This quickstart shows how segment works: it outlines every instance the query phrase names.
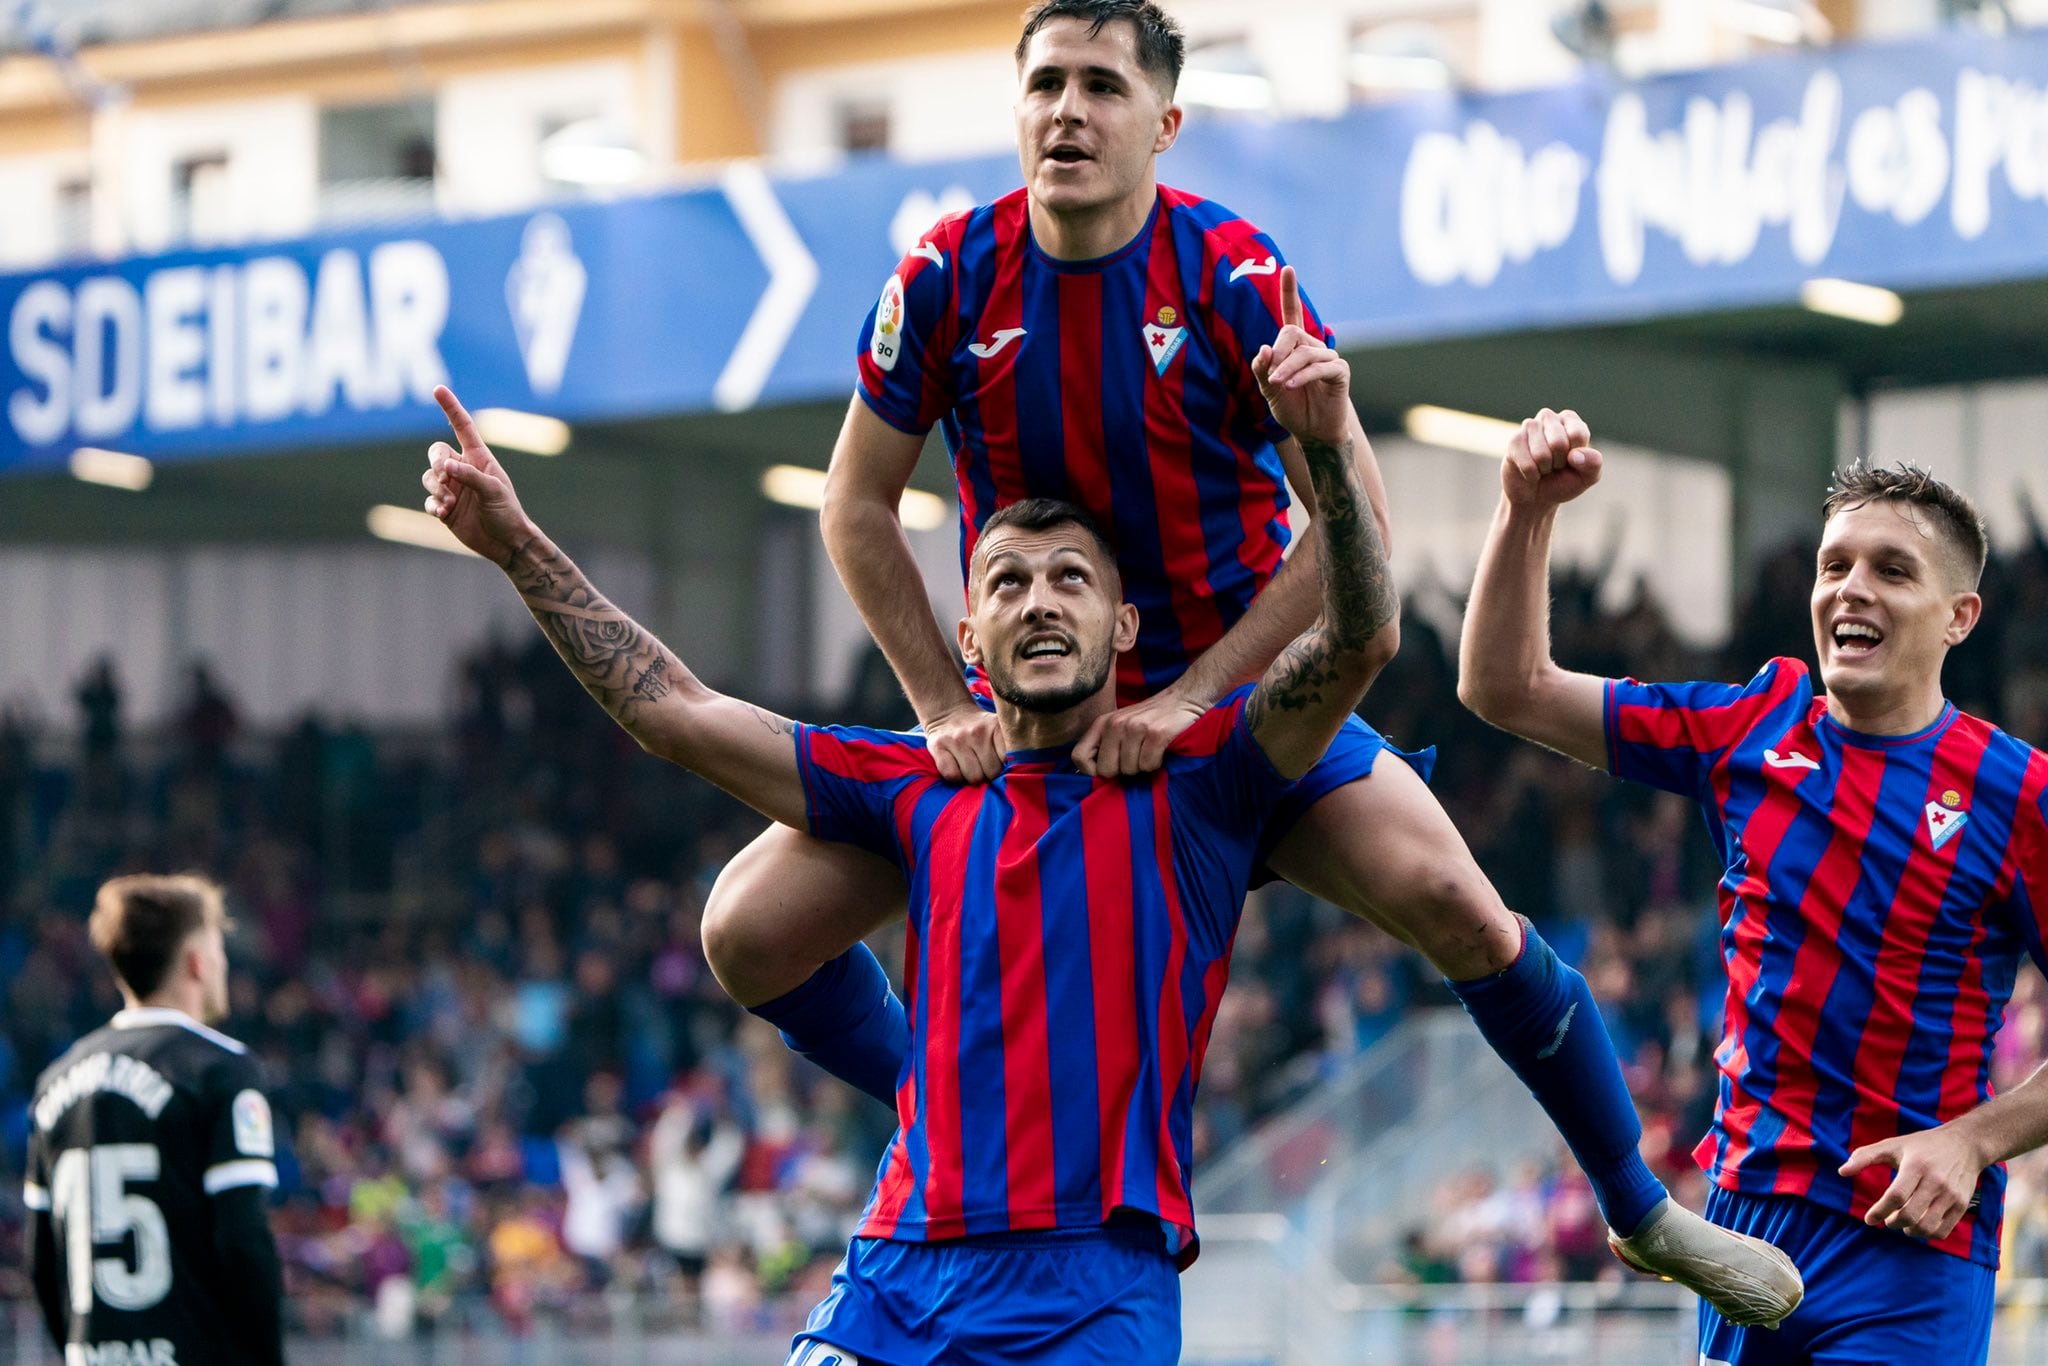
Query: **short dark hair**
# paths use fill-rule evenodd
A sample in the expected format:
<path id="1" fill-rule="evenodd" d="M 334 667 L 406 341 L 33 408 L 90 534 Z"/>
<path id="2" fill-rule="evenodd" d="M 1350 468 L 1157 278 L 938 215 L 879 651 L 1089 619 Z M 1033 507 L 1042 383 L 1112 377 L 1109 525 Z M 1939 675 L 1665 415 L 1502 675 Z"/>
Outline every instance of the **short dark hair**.
<path id="1" fill-rule="evenodd" d="M 1117 569 L 1115 551 L 1108 537 L 1090 514 L 1078 505 L 1052 498 L 1032 497 L 1005 505 L 992 514 L 979 530 L 969 567 L 969 589 L 972 594 L 979 579 L 983 547 L 992 533 L 1005 528 L 1036 532 L 1066 525 L 1077 526 L 1093 541 L 1102 559 L 1115 576 Z"/>
<path id="2" fill-rule="evenodd" d="M 1185 57 L 1185 39 L 1177 22 L 1151 0 L 1043 0 L 1026 11 L 1022 32 L 1015 50 L 1015 59 L 1021 70 L 1031 38 L 1052 20 L 1070 18 L 1088 23 L 1088 36 L 1093 39 L 1111 22 L 1130 22 L 1136 33 L 1136 53 L 1141 69 L 1165 79 L 1169 95 L 1176 88 Z"/>
<path id="3" fill-rule="evenodd" d="M 114 878 L 100 888 L 88 926 L 91 943 L 108 962 L 119 979 L 138 999 L 156 993 L 170 975 L 178 954 L 192 934 L 209 926 L 228 927 L 220 887 L 197 875 L 161 875 L 139 874 Z"/>
<path id="4" fill-rule="evenodd" d="M 1969 498 L 1953 487 L 1934 478 L 1929 470 L 1902 462 L 1891 467 L 1873 467 L 1860 462 L 1837 472 L 1822 507 L 1824 522 L 1841 511 L 1880 501 L 1908 502 L 1925 513 L 1938 534 L 1947 542 L 1965 588 L 1975 590 L 1988 559 L 1989 541 L 1985 522 Z"/>

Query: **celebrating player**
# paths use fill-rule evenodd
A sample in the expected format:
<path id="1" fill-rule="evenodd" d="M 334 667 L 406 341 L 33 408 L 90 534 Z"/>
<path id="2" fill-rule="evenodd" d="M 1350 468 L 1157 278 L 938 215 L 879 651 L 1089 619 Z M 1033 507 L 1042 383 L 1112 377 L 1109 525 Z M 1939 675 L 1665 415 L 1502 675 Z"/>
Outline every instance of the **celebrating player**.
<path id="1" fill-rule="evenodd" d="M 1030 11 L 1018 47 L 1017 128 L 1024 189 L 938 223 L 901 261 L 863 333 L 859 384 L 833 457 L 822 526 L 836 567 L 915 706 L 942 776 L 980 782 L 1001 771 L 1000 723 L 962 674 L 932 617 L 896 511 L 931 425 L 942 424 L 960 489 L 963 569 L 989 516 L 1008 502 L 1047 495 L 1078 503 L 1108 532 L 1140 633 L 1116 668 L 1121 710 L 1100 718 L 1074 751 L 1083 771 L 1134 776 L 1157 768 L 1172 739 L 1234 687 L 1260 674 L 1317 612 L 1316 554 L 1281 561 L 1288 535 L 1285 469 L 1305 496 L 1312 488 L 1299 448 L 1262 404 L 1250 362 L 1290 322 L 1329 342 L 1270 238 L 1219 205 L 1156 183 L 1156 159 L 1177 137 L 1181 34 L 1157 6 L 1137 0 L 1052 0 Z M 1743 1320 L 1779 1318 L 1799 1293 L 1788 1266 L 1732 1242 L 1669 1201 L 1637 1152 L 1641 1128 L 1587 985 L 1505 907 L 1417 773 L 1404 763 L 1375 765 L 1384 740 L 1354 719 L 1315 769 L 1283 795 L 1267 861 L 1279 874 L 1416 945 L 1451 982 L 1489 1041 L 1543 1104 L 1591 1180 L 1607 1221 L 1643 1261 L 1721 1301 Z M 902 880 L 871 854 L 777 827 L 728 865 L 705 912 L 705 944 L 714 970 L 735 998 L 780 1027 L 793 1046 L 879 1098 L 892 1095 L 903 1054 L 901 1008 L 860 938 L 902 910 Z M 1384 495 L 1354 413 L 1344 426 L 1384 537 Z"/>
<path id="2" fill-rule="evenodd" d="M 899 1125 L 847 1258 L 796 1346 L 794 1361 L 858 1360 L 907 1366 L 929 1361 L 1176 1362 L 1180 1351 L 1176 1267 L 1193 1259 L 1192 1101 L 1262 831 L 1278 799 L 1318 760 L 1398 641 L 1397 600 L 1349 443 L 1348 366 L 1331 349 L 1291 327 L 1254 361 L 1276 411 L 1301 438 L 1321 511 L 1322 611 L 1258 683 L 1197 719 L 1144 779 L 1081 772 L 1073 749 L 1115 703 L 1114 658 L 1143 636 L 1106 540 L 1083 510 L 1048 498 L 1016 501 L 986 521 L 969 569 L 969 615 L 958 627 L 962 654 L 984 671 L 994 697 L 999 767 L 983 784 L 948 781 L 926 736 L 794 724 L 704 687 L 668 649 L 606 601 L 524 515 L 506 478 L 451 393 L 437 391 L 462 446 L 432 448 L 427 505 L 471 549 L 501 565 L 572 672 L 645 749 L 700 773 L 778 822 L 885 858 L 909 886 L 912 1038 L 895 1094 Z"/>
<path id="3" fill-rule="evenodd" d="M 28 1269 L 46 1322 L 68 1365 L 119 1361 L 157 1366 L 265 1366 L 282 1362 L 281 1268 L 265 1207 L 277 1180 L 271 1115 L 254 1064 L 242 1044 L 207 1027 L 228 1011 L 228 974 L 221 893 L 201 878 L 138 876 L 116 878 L 99 890 L 89 936 L 115 972 L 127 1008 L 65 1053 L 38 1081 L 33 1094 L 26 1184 Z"/>
<path id="4" fill-rule="evenodd" d="M 1989 1347 L 2006 1159 L 2048 1142 L 2048 1084 L 2039 1073 L 1995 1101 L 1988 1081 L 1992 1051 L 2022 951 L 2048 968 L 2042 929 L 2048 922 L 2048 757 L 1943 700 L 1941 665 L 1978 621 L 1987 533 L 1969 501 L 1917 468 L 1849 470 L 1828 497 L 1810 609 L 1825 695 L 1798 660 L 1772 659 L 1747 684 L 1645 684 L 1566 672 L 1549 658 L 1547 565 L 1556 510 L 1597 482 L 1603 463 L 1578 415 L 1545 410 L 1522 425 L 1502 469 L 1503 495 L 1481 561 L 1462 636 L 1460 695 L 1484 719 L 1570 756 L 1698 801 L 1727 868 L 1720 884 L 1721 950 L 1729 970 L 1715 1124 L 1694 1155 L 1714 1180 L 1709 1219 L 1774 1241 L 1802 1267 L 1811 1291 L 1770 1339 L 1701 1308 L 1701 1359 L 1725 1363 L 1985 1361 Z"/>

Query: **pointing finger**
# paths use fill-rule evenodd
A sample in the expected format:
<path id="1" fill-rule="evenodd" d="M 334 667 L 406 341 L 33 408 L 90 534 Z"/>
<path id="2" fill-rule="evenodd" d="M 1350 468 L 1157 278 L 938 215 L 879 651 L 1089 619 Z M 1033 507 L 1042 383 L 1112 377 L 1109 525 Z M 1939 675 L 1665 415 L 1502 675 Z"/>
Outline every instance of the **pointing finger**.
<path id="1" fill-rule="evenodd" d="M 432 393 L 461 443 L 464 453 L 485 449 L 485 445 L 475 425 L 473 418 L 446 384 L 437 386 Z"/>
<path id="2" fill-rule="evenodd" d="M 1865 1145 L 1854 1150 L 1838 1169 L 1838 1175 L 1848 1177 L 1869 1166 L 1880 1164 L 1896 1166 L 1896 1159 L 1884 1142 Z"/>
<path id="3" fill-rule="evenodd" d="M 1280 276 L 1281 306 L 1281 320 L 1283 327 L 1304 327 L 1304 315 L 1295 269 L 1290 265 L 1282 268 Z"/>

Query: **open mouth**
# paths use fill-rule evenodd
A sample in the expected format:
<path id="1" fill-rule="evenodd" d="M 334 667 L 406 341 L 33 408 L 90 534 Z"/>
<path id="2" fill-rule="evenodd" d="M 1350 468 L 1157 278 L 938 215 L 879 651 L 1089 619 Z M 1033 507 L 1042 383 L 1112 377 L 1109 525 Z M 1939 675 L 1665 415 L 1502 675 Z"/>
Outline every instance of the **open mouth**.
<path id="1" fill-rule="evenodd" d="M 1053 148 L 1047 153 L 1047 157 L 1055 162 L 1071 165 L 1093 160 L 1078 147 L 1063 144 Z"/>
<path id="2" fill-rule="evenodd" d="M 1853 621 L 1843 621 L 1835 624 L 1831 635 L 1837 656 L 1846 659 L 1866 657 L 1875 652 L 1883 642 L 1883 633 L 1876 627 L 1868 623 Z"/>
<path id="3" fill-rule="evenodd" d="M 1073 654 L 1073 641 L 1064 635 L 1039 635 L 1027 639 L 1020 648 L 1019 655 L 1022 660 L 1028 662 L 1063 659 Z"/>

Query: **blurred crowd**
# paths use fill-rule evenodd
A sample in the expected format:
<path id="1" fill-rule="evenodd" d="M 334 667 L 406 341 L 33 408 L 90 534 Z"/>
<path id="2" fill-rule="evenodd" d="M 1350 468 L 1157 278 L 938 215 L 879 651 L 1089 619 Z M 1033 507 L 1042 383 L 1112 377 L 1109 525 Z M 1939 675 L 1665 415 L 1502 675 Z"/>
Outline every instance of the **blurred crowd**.
<path id="1" fill-rule="evenodd" d="M 230 887 L 236 973 L 229 1030 L 266 1064 L 287 1148 L 277 1219 L 295 1314 L 314 1329 L 363 1312 L 393 1335 L 430 1320 L 494 1321 L 517 1330 L 541 1317 L 599 1313 L 615 1295 L 715 1328 L 776 1326 L 820 1295 L 867 1192 L 892 1116 L 784 1051 L 775 1033 L 731 1004 L 711 977 L 698 943 L 702 903 L 721 866 L 761 822 L 703 783 L 645 756 L 594 707 L 536 635 L 487 647 L 465 666 L 451 728 L 435 735 L 379 734 L 310 717 L 284 735 L 247 734 L 227 681 L 195 665 L 179 720 L 163 735 L 133 736 L 123 721 L 118 659 L 80 680 L 75 722 L 0 718 L 0 1295 L 19 1300 L 19 1190 L 28 1090 L 45 1062 L 119 1007 L 83 936 L 92 891 L 106 875 L 139 868 L 207 870 Z M 1715 859 L 1685 801 L 1615 782 L 1489 730 L 1455 701 L 1456 602 L 1440 592 L 1409 603 L 1400 653 L 1363 708 L 1397 743 L 1439 746 L 1434 786 L 1510 906 L 1532 917 L 1592 981 L 1644 1112 L 1651 1161 L 1695 1206 L 1704 1195 L 1688 1153 L 1708 1122 L 1722 978 L 1714 937 Z M 1212 1040 L 1198 1107 L 1198 1158 L 1228 1144 L 1393 1029 L 1408 1011 L 1451 1001 L 1424 963 L 1380 933 L 1283 885 L 1253 896 Z M 1590 1193 L 1565 1162 L 1447 1182 L 1387 1275 L 1424 1282 L 1577 1278 L 1613 1274 Z M 1554 644 L 1568 667 L 1651 678 L 1745 677 L 1773 653 L 1810 657 L 1810 551 L 1793 547 L 1763 564 L 1734 639 L 1720 652 L 1687 648 L 1645 587 L 1609 584 L 1601 566 L 1558 572 Z M 1984 624 L 1949 664 L 1949 696 L 2037 743 L 2048 740 L 2048 546 L 2037 544 L 1993 562 Z M 2010 1266 L 2048 1276 L 2048 1163 L 2014 1164 Z M 2048 998 L 2027 972 L 2001 1045 L 2000 1081 L 2010 1085 L 2042 1057 Z M 836 706 L 787 703 L 806 719 L 907 722 L 891 687 L 862 686 Z M 876 944 L 885 963 L 900 964 L 900 935 Z"/>

